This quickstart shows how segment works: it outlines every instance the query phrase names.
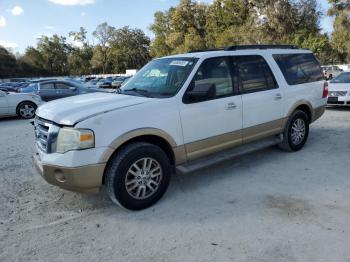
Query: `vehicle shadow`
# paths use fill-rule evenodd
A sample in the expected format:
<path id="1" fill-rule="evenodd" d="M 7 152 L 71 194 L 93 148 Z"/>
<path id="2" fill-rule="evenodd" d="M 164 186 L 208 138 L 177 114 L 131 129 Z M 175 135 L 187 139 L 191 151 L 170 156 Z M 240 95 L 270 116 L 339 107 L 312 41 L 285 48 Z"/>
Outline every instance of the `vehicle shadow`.
<path id="1" fill-rule="evenodd" d="M 10 116 L 12 117 L 8 117 L 0 118 L 0 123 L 3 122 L 9 122 L 19 120 L 26 121 L 30 121 L 30 119 L 28 120 L 29 119 L 24 119 L 17 116 Z"/>
<path id="2" fill-rule="evenodd" d="M 326 110 L 333 111 L 350 111 L 350 106 L 327 106 Z"/>

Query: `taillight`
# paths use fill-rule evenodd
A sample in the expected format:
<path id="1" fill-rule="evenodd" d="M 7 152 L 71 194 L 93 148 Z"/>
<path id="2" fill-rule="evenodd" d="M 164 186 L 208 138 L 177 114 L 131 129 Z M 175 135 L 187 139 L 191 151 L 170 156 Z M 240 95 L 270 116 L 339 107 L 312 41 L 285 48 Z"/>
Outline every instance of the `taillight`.
<path id="1" fill-rule="evenodd" d="M 324 85 L 323 89 L 323 93 L 322 98 L 327 98 L 328 96 L 329 89 L 328 88 L 328 82 L 325 82 Z"/>

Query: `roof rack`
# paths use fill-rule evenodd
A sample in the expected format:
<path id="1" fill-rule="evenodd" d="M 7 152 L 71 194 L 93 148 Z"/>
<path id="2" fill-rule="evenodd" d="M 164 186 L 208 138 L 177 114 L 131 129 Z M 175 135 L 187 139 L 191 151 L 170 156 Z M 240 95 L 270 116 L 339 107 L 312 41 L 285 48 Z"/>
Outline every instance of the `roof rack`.
<path id="1" fill-rule="evenodd" d="M 250 49 L 299 49 L 299 47 L 295 45 L 236 45 L 234 46 L 230 46 L 225 48 L 225 51 L 245 50 Z"/>
<path id="2" fill-rule="evenodd" d="M 260 49 L 299 49 L 299 47 L 295 45 L 232 45 L 234 46 L 229 46 L 221 48 L 214 48 L 199 50 L 195 50 L 188 52 L 190 53 L 201 52 L 220 51 L 234 51 L 241 50 Z"/>

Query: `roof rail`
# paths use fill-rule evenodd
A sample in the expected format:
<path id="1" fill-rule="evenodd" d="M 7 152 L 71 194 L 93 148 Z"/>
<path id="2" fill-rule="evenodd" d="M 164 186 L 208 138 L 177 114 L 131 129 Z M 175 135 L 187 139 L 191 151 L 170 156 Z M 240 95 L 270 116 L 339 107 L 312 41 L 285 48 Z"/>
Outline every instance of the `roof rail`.
<path id="1" fill-rule="evenodd" d="M 221 48 L 212 48 L 200 50 L 193 50 L 188 53 L 191 53 L 201 52 L 220 51 L 234 51 L 241 50 L 260 49 L 299 49 L 299 47 L 295 45 L 232 45 L 234 46 L 229 46 Z"/>
<path id="2" fill-rule="evenodd" d="M 190 53 L 203 52 L 218 51 L 225 51 L 225 48 L 211 48 L 207 49 L 193 50 L 192 50 L 187 53 Z"/>
<path id="3" fill-rule="evenodd" d="M 235 45 L 233 46 L 229 46 L 225 48 L 225 51 L 245 50 L 250 49 L 299 49 L 299 47 L 295 45 Z"/>

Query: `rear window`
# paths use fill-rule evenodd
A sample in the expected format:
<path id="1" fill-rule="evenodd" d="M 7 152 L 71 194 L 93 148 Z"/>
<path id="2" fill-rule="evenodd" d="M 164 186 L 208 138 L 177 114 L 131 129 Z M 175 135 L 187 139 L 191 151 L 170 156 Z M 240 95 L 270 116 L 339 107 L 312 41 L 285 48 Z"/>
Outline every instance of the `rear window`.
<path id="1" fill-rule="evenodd" d="M 313 54 L 309 53 L 307 54 L 285 54 L 273 55 L 274 58 L 281 70 L 286 80 L 289 85 L 295 85 L 307 83 L 311 82 L 315 82 L 324 80 L 321 68 L 319 63 Z"/>

